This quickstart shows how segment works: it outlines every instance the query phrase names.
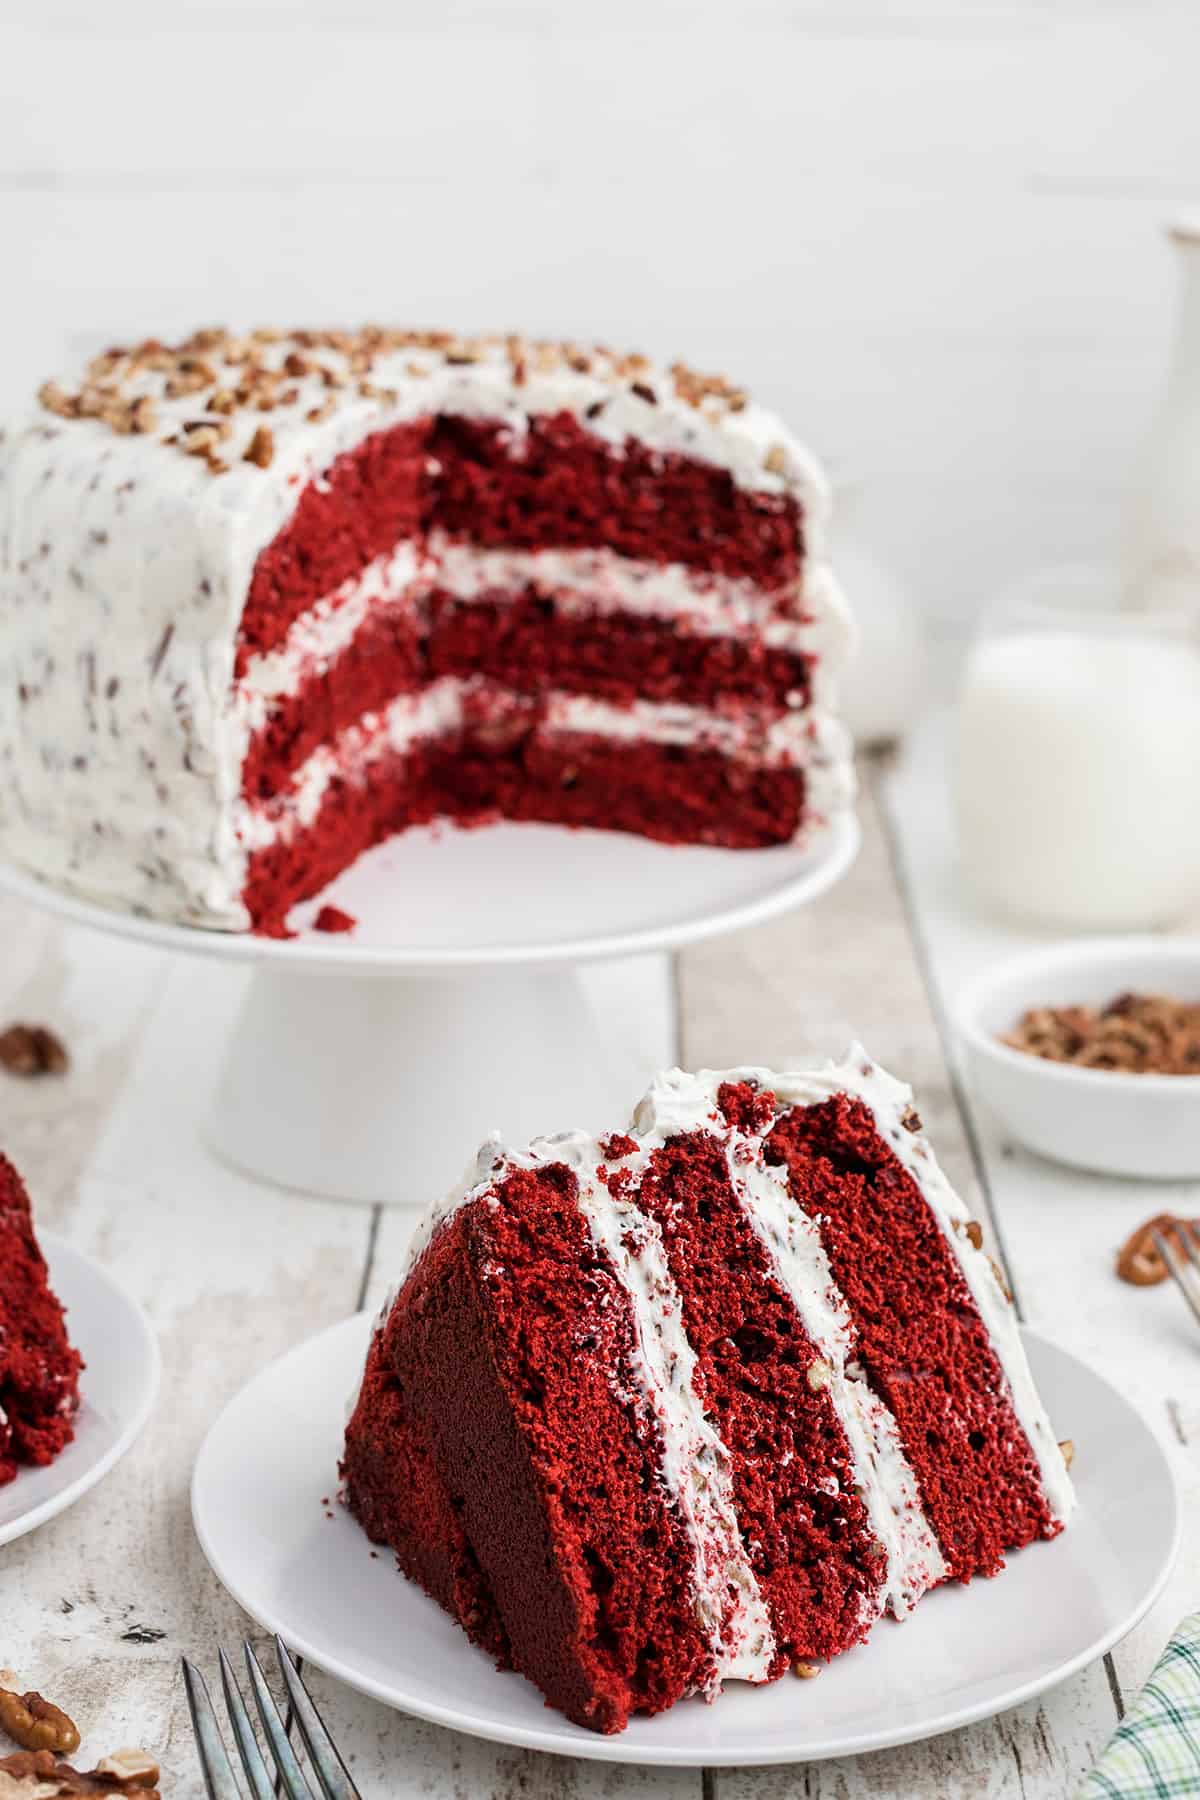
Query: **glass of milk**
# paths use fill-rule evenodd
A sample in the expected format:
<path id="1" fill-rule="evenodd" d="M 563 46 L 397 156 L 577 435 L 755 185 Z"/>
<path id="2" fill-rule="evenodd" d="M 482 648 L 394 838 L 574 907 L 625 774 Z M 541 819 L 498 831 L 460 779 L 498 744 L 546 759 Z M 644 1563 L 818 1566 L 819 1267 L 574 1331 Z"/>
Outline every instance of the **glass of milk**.
<path id="1" fill-rule="evenodd" d="M 1169 925 L 1200 898 L 1200 619 L 1187 608 L 1161 614 L 1115 610 L 1079 572 L 1062 571 L 1003 604 L 985 622 L 969 655 L 957 722 L 953 775 L 961 856 L 967 881 L 984 903 L 1016 919 L 1078 929 L 1129 930 Z"/>

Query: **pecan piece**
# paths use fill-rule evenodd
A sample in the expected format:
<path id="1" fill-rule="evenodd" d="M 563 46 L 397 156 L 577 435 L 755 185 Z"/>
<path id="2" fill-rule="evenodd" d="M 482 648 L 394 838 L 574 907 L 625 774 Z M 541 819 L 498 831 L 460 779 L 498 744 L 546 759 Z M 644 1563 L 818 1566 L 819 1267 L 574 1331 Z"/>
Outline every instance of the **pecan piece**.
<path id="1" fill-rule="evenodd" d="M 82 1771 L 48 1751 L 25 1751 L 0 1760 L 0 1800 L 71 1800 L 77 1796 L 128 1796 L 137 1800 L 160 1800 L 158 1763 L 141 1751 L 125 1750 L 105 1759 L 92 1771 Z"/>
<path id="2" fill-rule="evenodd" d="M 1179 1247 L 1173 1236 L 1189 1223 L 1173 1213 L 1160 1213 L 1147 1220 L 1134 1231 L 1116 1255 L 1116 1273 L 1121 1280 L 1136 1286 L 1156 1285 L 1166 1280 L 1170 1272 L 1155 1240 L 1160 1236 L 1172 1241 L 1177 1251 Z M 1200 1220 L 1192 1220 L 1191 1225 L 1194 1230 L 1200 1229 Z"/>
<path id="3" fill-rule="evenodd" d="M 18 1693 L 7 1685 L 0 1685 L 0 1728 L 24 1749 L 32 1751 L 49 1751 L 59 1754 L 69 1754 L 79 1747 L 80 1735 L 74 1723 L 64 1711 L 47 1701 L 36 1691 Z M 3 1671 L 6 1682 L 17 1679 L 10 1672 Z"/>
<path id="4" fill-rule="evenodd" d="M 64 1073 L 69 1065 L 68 1053 L 59 1038 L 45 1026 L 17 1023 L 0 1033 L 0 1067 L 12 1074 L 24 1077 L 38 1077 L 43 1075 Z"/>
<path id="5" fill-rule="evenodd" d="M 270 466 L 274 455 L 274 437 L 272 432 L 266 425 L 261 425 L 256 428 L 242 459 L 264 469 Z"/>

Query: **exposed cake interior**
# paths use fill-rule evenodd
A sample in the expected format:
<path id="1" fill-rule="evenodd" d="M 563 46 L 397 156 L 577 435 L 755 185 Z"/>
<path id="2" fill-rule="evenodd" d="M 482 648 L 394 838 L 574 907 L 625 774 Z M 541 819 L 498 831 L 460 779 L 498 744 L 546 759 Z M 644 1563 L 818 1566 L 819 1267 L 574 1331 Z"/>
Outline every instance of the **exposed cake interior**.
<path id="1" fill-rule="evenodd" d="M 659 1079 L 625 1135 L 542 1139 L 520 1153 L 485 1146 L 474 1180 L 433 1217 L 418 1241 L 409 1278 L 385 1313 L 346 1440 L 345 1496 L 361 1522 L 488 1649 L 491 1619 L 506 1631 L 503 1653 L 573 1720 L 604 1731 L 731 1678 L 770 1681 L 797 1661 L 834 1656 L 862 1640 L 885 1610 L 901 1619 L 933 1585 L 999 1569 L 1006 1551 L 1059 1532 L 1072 1506 L 1071 1482 L 1032 1383 L 1006 1295 L 935 1162 L 904 1090 L 855 1051 L 845 1064 L 802 1076 L 758 1070 Z M 396 1429 L 420 1443 L 424 1483 L 446 1503 L 410 1509 L 379 1451 Z M 465 1601 L 436 1571 L 461 1555 L 460 1533 L 473 1553 Z"/>
<path id="2" fill-rule="evenodd" d="M 519 440 L 495 422 L 428 416 L 370 436 L 303 491 L 291 520 L 258 558 L 240 629 L 235 705 L 243 742 L 241 835 L 249 856 L 244 897 L 258 929 L 280 930 L 289 910 L 381 838 L 439 816 L 470 824 L 496 817 L 631 831 L 665 842 L 755 848 L 796 838 L 824 763 L 838 754 L 813 720 L 813 630 L 804 602 L 805 525 L 794 494 L 744 491 L 726 470 L 629 442 L 614 448 L 568 413 L 532 419 Z"/>
<path id="3" fill-rule="evenodd" d="M 786 1113 L 772 1129 L 766 1154 L 786 1168 L 790 1193 L 808 1216 L 820 1220 L 821 1238 L 834 1279 L 855 1319 L 855 1359 L 896 1422 L 901 1443 L 916 1477 L 950 1577 L 994 1574 L 1002 1567 L 1005 1550 L 1051 1532 L 1052 1516 L 1034 1450 L 1005 1398 L 1006 1376 L 987 1328 L 968 1289 L 959 1258 L 913 1178 L 880 1134 L 878 1119 L 861 1100 L 838 1094 L 819 1105 Z M 899 1264 L 889 1279 L 879 1280 L 883 1263 Z"/>
<path id="4" fill-rule="evenodd" d="M 67 1338 L 63 1309 L 50 1288 L 46 1264 L 34 1234 L 28 1197 L 13 1165 L 0 1154 L 0 1487 L 16 1478 L 21 1465 L 43 1466 L 52 1462 L 74 1436 L 74 1419 L 79 1403 L 78 1378 L 83 1363 Z"/>

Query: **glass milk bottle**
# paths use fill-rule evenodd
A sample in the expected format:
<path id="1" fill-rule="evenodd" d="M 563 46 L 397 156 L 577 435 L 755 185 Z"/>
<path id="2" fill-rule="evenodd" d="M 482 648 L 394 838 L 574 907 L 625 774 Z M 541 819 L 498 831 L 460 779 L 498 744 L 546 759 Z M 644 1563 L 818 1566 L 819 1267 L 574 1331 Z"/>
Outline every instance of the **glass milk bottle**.
<path id="1" fill-rule="evenodd" d="M 1129 515 L 1125 557 L 1125 602 L 1143 607 L 1200 603 L 1200 215 L 1172 226 L 1169 235 L 1175 249 L 1180 283 L 1174 341 L 1163 395 L 1136 476 Z"/>
<path id="2" fill-rule="evenodd" d="M 1128 930 L 1168 925 L 1200 897 L 1200 637 L 1194 617 L 1182 612 L 1105 611 L 1073 603 L 1068 585 L 1059 602 L 1031 599 L 1010 604 L 986 623 L 970 653 L 960 702 L 954 768 L 960 852 L 967 881 L 982 902 L 1014 918 L 1077 929 Z"/>

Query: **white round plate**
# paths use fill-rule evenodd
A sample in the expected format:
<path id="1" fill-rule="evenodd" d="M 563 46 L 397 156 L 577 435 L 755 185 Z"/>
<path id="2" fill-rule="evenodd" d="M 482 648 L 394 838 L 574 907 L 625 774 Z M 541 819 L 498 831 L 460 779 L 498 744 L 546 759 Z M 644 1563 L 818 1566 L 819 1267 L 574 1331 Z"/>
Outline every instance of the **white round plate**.
<path id="1" fill-rule="evenodd" d="M 192 1496 L 195 1530 L 216 1574 L 247 1612 L 318 1666 L 378 1700 L 431 1721 L 505 1743 L 604 1760 L 691 1766 L 803 1761 L 863 1752 L 938 1734 L 1027 1700 L 1099 1657 L 1138 1621 L 1166 1582 L 1179 1544 L 1179 1504 L 1166 1456 L 1139 1415 L 1111 1386 L 1073 1357 L 1031 1332 L 1025 1334 L 1033 1370 L 1053 1419 L 1076 1440 L 1080 1510 L 1060 1538 L 1013 1555 L 1001 1578 L 933 1592 L 902 1626 L 882 1621 L 867 1644 L 833 1661 L 810 1686 L 787 1679 L 757 1690 L 734 1682 L 713 1706 L 691 1699 L 614 1737 L 578 1729 L 545 1706 L 539 1692 L 519 1675 L 498 1672 L 439 1608 L 397 1571 L 385 1549 L 372 1558 L 366 1537 L 340 1506 L 321 1504 L 336 1488 L 347 1398 L 360 1374 L 372 1321 L 361 1314 L 311 1339 L 255 1377 L 212 1426 L 195 1468 Z"/>
<path id="2" fill-rule="evenodd" d="M 157 1339 L 142 1309 L 97 1265 L 54 1235 L 39 1231 L 39 1240 L 49 1266 L 51 1285 L 66 1310 L 68 1333 L 87 1364 L 80 1381 L 81 1402 L 73 1440 L 53 1463 L 45 1468 L 22 1467 L 12 1482 L 0 1488 L 0 1546 L 23 1535 L 65 1510 L 97 1484 L 132 1447 L 147 1421 L 158 1392 L 161 1364 Z"/>
<path id="3" fill-rule="evenodd" d="M 74 897 L 14 867 L 0 865 L 0 890 L 78 923 L 171 949 L 289 967 L 363 972 L 380 969 L 414 973 L 502 964 L 544 964 L 665 950 L 765 920 L 823 893 L 845 873 L 857 852 L 860 834 L 853 815 L 846 814 L 810 844 L 739 852 L 698 846 L 666 846 L 627 834 L 505 822 L 466 831 L 440 824 L 408 831 L 371 851 L 292 917 L 298 936 L 283 940 L 156 922 Z M 338 905 L 358 921 L 354 932 L 334 936 L 311 929 L 321 904 Z"/>

